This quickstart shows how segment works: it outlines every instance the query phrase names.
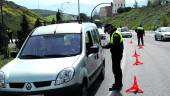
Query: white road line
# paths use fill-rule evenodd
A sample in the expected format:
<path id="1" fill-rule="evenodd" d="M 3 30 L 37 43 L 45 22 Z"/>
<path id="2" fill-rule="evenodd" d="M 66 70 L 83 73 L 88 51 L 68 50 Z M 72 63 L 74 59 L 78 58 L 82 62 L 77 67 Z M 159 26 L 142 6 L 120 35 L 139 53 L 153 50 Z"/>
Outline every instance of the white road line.
<path id="1" fill-rule="evenodd" d="M 122 72 L 123 74 L 125 66 L 126 56 L 126 51 L 124 50 L 122 61 L 121 64 Z M 107 96 L 110 96 L 112 93 L 112 91 L 110 91 Z"/>

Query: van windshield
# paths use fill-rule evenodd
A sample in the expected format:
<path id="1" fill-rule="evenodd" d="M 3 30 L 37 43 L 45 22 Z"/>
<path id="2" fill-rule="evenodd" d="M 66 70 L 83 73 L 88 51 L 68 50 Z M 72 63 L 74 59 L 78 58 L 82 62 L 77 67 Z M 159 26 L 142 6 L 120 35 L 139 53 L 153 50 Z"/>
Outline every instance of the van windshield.
<path id="1" fill-rule="evenodd" d="M 57 33 L 59 34 L 42 35 L 34 36 L 30 37 L 23 48 L 19 57 L 21 59 L 31 59 L 48 58 L 65 57 L 74 56 L 80 54 L 81 50 L 81 34 L 75 33 L 77 34 L 67 33 Z"/>

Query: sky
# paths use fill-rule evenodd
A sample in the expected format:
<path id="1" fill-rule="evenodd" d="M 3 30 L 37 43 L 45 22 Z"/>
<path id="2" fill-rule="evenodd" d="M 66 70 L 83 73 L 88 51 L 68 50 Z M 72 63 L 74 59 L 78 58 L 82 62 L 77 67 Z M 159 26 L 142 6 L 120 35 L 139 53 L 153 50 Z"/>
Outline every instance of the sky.
<path id="1" fill-rule="evenodd" d="M 30 9 L 44 9 L 51 10 L 55 11 L 59 9 L 63 11 L 65 13 L 73 14 L 77 14 L 77 4 L 78 0 L 9 0 L 7 1 L 12 1 L 19 5 L 24 6 Z M 87 15 L 91 15 L 90 14 L 92 10 L 97 4 L 102 3 L 110 3 L 114 1 L 112 0 L 79 0 L 80 4 L 80 12 L 82 13 L 86 13 Z M 133 5 L 135 1 L 136 0 L 126 0 L 126 6 L 133 6 Z M 138 2 L 140 6 L 145 5 L 146 5 L 147 1 L 148 0 L 137 0 L 137 2 Z M 100 7 L 102 7 L 102 5 L 97 8 L 98 11 Z M 104 6 L 105 6 L 107 5 L 103 5 Z"/>

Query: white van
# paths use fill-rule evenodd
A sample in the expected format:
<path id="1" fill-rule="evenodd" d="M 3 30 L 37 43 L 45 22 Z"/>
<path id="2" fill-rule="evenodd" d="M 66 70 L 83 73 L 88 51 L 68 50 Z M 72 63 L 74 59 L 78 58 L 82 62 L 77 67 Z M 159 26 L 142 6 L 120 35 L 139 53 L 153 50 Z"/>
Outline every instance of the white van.
<path id="1" fill-rule="evenodd" d="M 58 24 L 43 26 L 37 28 L 30 34 L 25 42 L 22 47 L 17 56 L 16 57 L 16 53 L 11 53 L 11 56 L 16 58 L 4 66 L 0 70 L 0 95 L 5 94 L 13 94 L 10 96 L 15 96 L 14 94 L 20 95 L 26 94 L 39 95 L 43 95 L 48 96 L 52 94 L 56 94 L 58 96 L 68 95 L 69 96 L 87 96 L 87 90 L 92 83 L 96 80 L 98 76 L 103 80 L 105 76 L 104 77 L 105 71 L 105 61 L 102 48 L 100 42 L 100 37 L 96 25 L 92 23 L 81 23 L 83 24 L 75 23 L 61 23 L 63 24 Z"/>

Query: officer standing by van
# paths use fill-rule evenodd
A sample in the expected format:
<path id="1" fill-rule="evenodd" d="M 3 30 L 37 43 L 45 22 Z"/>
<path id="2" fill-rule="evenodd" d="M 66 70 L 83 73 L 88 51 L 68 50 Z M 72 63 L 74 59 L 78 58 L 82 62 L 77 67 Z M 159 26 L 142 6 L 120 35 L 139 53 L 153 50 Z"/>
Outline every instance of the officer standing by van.
<path id="1" fill-rule="evenodd" d="M 123 40 L 122 33 L 118 31 L 117 32 L 117 28 L 113 26 L 111 25 L 113 24 L 106 24 L 105 27 L 105 32 L 108 32 L 110 35 L 110 43 L 104 47 L 106 48 L 110 48 L 111 55 L 112 59 L 112 70 L 115 78 L 115 82 L 112 86 L 112 88 L 109 88 L 110 91 L 115 90 L 121 90 L 123 85 L 122 82 L 122 75 L 121 62 L 123 55 L 123 51 L 124 47 L 123 44 Z"/>
<path id="2" fill-rule="evenodd" d="M 143 47 L 144 45 L 143 35 L 144 37 L 145 35 L 145 31 L 141 24 L 140 23 L 139 28 L 138 26 L 136 30 L 135 30 L 137 34 L 138 42 L 138 47 L 140 43 L 140 39 L 141 40 Z"/>

